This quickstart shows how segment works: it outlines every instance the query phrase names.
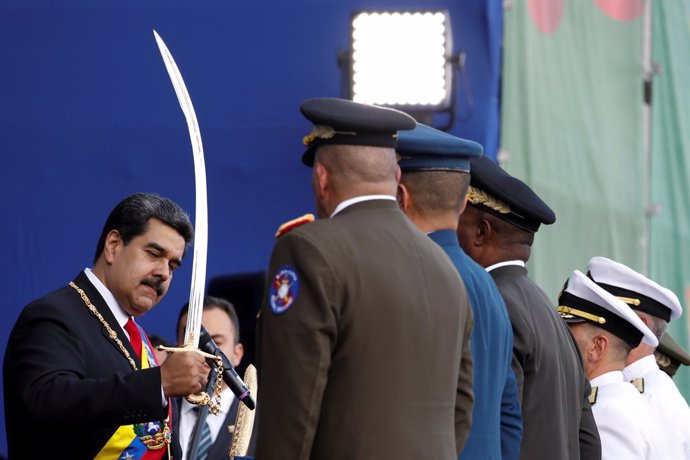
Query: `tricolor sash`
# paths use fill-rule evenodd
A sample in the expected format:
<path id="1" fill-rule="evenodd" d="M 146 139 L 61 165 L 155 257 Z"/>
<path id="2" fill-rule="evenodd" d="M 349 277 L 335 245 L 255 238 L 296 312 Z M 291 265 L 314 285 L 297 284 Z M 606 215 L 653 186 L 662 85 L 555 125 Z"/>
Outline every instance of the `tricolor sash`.
<path id="1" fill-rule="evenodd" d="M 165 424 L 161 421 L 141 423 L 132 425 L 120 426 L 111 437 L 95 458 L 97 460 L 111 460 L 115 459 L 138 460 L 161 460 L 167 451 L 165 439 Z M 143 339 L 142 344 L 141 369 L 159 366 L 147 336 L 142 328 L 137 325 Z M 171 421 L 171 405 L 168 403 L 168 420 Z"/>

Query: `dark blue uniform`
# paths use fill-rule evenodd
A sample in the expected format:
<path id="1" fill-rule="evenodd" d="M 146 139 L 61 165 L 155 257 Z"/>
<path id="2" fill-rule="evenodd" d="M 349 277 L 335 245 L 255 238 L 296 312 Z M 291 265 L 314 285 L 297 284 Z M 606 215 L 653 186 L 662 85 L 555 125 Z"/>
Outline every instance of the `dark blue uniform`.
<path id="1" fill-rule="evenodd" d="M 430 233 L 430 238 L 438 244 L 446 252 L 464 280 L 474 315 L 474 326 L 471 337 L 471 347 L 474 366 L 474 395 L 475 399 L 470 436 L 459 459 L 518 459 L 522 434 L 522 422 L 515 376 L 511 366 L 513 339 L 512 329 L 504 301 L 490 275 L 460 248 L 455 230 L 445 230 Z"/>

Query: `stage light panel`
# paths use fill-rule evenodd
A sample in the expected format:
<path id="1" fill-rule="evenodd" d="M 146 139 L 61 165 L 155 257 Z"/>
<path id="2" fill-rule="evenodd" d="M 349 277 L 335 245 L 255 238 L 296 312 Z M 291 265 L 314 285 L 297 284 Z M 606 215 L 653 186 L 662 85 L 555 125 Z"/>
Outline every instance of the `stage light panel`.
<path id="1" fill-rule="evenodd" d="M 365 103 L 401 107 L 443 108 L 449 105 L 452 79 L 449 58 L 452 46 L 448 13 L 439 11 L 429 12 L 406 12 L 358 13 L 353 16 L 352 25 L 351 92 L 353 100 Z"/>

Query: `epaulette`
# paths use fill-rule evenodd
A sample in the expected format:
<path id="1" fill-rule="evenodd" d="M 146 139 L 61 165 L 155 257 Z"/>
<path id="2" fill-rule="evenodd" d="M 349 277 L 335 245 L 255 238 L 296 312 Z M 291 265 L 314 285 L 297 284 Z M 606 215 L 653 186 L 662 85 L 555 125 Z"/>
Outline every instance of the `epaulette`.
<path id="1" fill-rule="evenodd" d="M 590 405 L 594 405 L 596 402 L 597 398 L 598 388 L 597 386 L 593 386 L 591 389 L 590 396 L 589 394 L 588 398 Z"/>
<path id="2" fill-rule="evenodd" d="M 637 390 L 640 394 L 643 394 L 645 390 L 644 389 L 644 378 L 640 377 L 632 380 L 630 382 Z"/>
<path id="3" fill-rule="evenodd" d="M 276 239 L 280 237 L 291 230 L 307 223 L 313 222 L 315 219 L 314 214 L 309 213 L 302 216 L 284 223 L 279 227 L 275 235 Z"/>

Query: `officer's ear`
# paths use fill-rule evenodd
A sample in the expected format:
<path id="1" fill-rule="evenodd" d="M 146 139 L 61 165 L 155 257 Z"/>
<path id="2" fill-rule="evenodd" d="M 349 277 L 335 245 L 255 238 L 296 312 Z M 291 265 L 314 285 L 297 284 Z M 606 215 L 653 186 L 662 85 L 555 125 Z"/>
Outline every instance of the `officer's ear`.
<path id="1" fill-rule="evenodd" d="M 590 359 L 594 362 L 597 362 L 604 358 L 605 354 L 608 350 L 611 344 L 608 337 L 604 334 L 598 334 L 593 337 L 588 351 Z"/>
<path id="2" fill-rule="evenodd" d="M 481 246 L 486 245 L 492 238 L 494 231 L 489 220 L 483 218 L 479 218 L 475 227 L 475 246 Z"/>
<path id="3" fill-rule="evenodd" d="M 407 213 L 410 205 L 410 194 L 408 188 L 402 183 L 398 183 L 397 189 L 396 198 L 400 207 L 403 212 Z"/>
<path id="4" fill-rule="evenodd" d="M 313 181 L 314 191 L 318 197 L 322 197 L 326 194 L 330 187 L 330 177 L 329 173 L 327 169 L 322 163 L 317 161 L 313 166 Z"/>

